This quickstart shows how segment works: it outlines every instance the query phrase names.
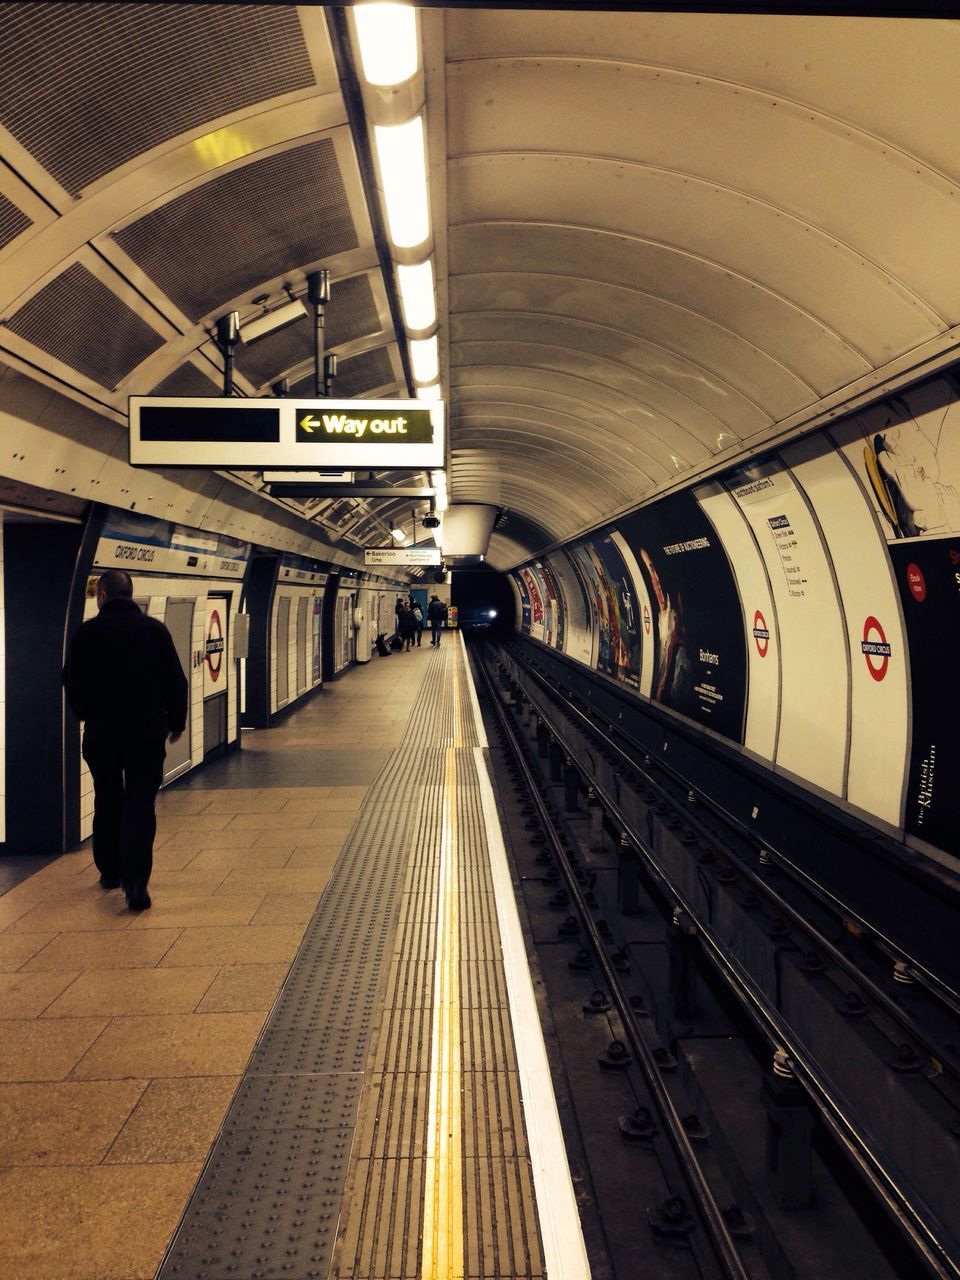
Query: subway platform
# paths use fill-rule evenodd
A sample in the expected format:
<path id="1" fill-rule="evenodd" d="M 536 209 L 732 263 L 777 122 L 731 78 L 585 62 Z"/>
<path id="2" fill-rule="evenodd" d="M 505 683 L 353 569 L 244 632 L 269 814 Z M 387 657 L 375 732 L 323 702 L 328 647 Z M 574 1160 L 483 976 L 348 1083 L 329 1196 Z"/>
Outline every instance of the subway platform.
<path id="1" fill-rule="evenodd" d="M 355 669 L 271 730 L 245 733 L 243 752 L 208 766 L 160 794 L 152 910 L 134 916 L 119 892 L 103 893 L 87 845 L 48 864 L 0 897 L 0 1274 L 9 1280 L 224 1280 L 424 1277 L 580 1280 L 589 1270 L 485 755 L 485 739 L 461 640 L 449 635 L 438 650 L 427 646 Z"/>

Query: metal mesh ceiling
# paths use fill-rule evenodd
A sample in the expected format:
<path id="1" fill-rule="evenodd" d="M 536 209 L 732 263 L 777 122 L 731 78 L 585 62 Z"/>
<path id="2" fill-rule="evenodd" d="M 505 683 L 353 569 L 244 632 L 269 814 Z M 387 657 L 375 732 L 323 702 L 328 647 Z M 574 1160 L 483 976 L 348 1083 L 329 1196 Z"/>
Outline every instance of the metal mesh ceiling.
<path id="1" fill-rule="evenodd" d="M 394 383 L 395 377 L 387 348 L 381 347 L 340 361 L 337 377 L 333 389 L 333 396 L 338 399 L 361 397 L 375 389 Z M 313 373 L 294 384 L 291 389 L 292 395 L 310 398 L 313 394 Z"/>
<path id="2" fill-rule="evenodd" d="M 240 22 L 232 6 L 198 4 L 0 3 L 0 81 L 3 85 L 2 123 L 74 196 L 102 175 L 169 138 L 260 101 L 314 84 L 314 76 L 294 6 L 244 5 Z"/>
<path id="3" fill-rule="evenodd" d="M 116 233 L 117 243 L 193 322 L 230 300 L 257 289 L 262 283 L 357 246 L 358 241 L 331 139 L 325 138 L 242 165 L 165 204 Z"/>
<path id="4" fill-rule="evenodd" d="M 112 291 L 80 263 L 75 263 L 43 288 L 8 321 L 8 328 L 27 341 L 105 388 L 114 389 L 138 365 L 163 344 L 162 336 L 149 326 Z"/>
<path id="5" fill-rule="evenodd" d="M 161 383 L 151 389 L 150 394 L 158 396 L 177 396 L 192 397 L 216 395 L 220 393 L 217 385 L 191 362 L 187 362 L 165 377 Z"/>
<path id="6" fill-rule="evenodd" d="M 31 219 L 12 202 L 0 194 L 0 247 L 10 242 L 31 224 Z"/>
<path id="7" fill-rule="evenodd" d="M 314 340 L 312 318 L 306 317 L 283 330 L 266 336 L 249 345 L 242 344 L 237 348 L 236 367 L 255 387 L 268 384 L 314 356 Z M 330 349 L 378 332 L 380 325 L 369 279 L 366 275 L 357 275 L 333 284 L 330 303 L 325 313 L 325 346 Z"/>

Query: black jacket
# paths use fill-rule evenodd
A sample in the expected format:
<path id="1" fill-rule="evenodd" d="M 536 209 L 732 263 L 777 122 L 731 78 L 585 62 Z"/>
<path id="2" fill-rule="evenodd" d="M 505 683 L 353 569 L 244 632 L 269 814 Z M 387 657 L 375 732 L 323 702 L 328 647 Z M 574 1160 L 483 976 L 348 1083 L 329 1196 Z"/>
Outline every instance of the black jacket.
<path id="1" fill-rule="evenodd" d="M 84 723 L 87 736 L 95 740 L 120 740 L 165 737 L 170 732 L 182 732 L 185 726 L 188 702 L 188 685 L 170 633 L 164 624 L 145 615 L 131 599 L 117 599 L 106 602 L 97 616 L 82 624 L 75 634 L 62 678 L 71 708 Z"/>

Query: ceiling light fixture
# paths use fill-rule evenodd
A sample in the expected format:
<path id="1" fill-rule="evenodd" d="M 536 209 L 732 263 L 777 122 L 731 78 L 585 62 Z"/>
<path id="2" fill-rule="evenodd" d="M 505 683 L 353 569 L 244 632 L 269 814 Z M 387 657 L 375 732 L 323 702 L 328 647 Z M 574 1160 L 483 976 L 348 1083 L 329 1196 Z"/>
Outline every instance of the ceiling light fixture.
<path id="1" fill-rule="evenodd" d="M 415 11 L 411 6 L 391 3 L 356 4 L 354 15 L 364 77 L 370 84 L 385 87 L 402 84 L 413 76 L 419 68 L 419 53 Z"/>
<path id="2" fill-rule="evenodd" d="M 435 382 L 439 375 L 439 348 L 437 335 L 424 339 L 410 340 L 409 347 L 414 382 L 426 384 Z"/>
<path id="3" fill-rule="evenodd" d="M 441 399 L 441 388 L 438 382 L 428 386 L 416 387 L 416 398 L 423 401 L 437 401 Z"/>
<path id="4" fill-rule="evenodd" d="M 416 331 L 428 330 L 434 327 L 437 318 L 435 298 L 433 262 L 429 259 L 415 265 L 397 264 L 398 283 L 407 330 Z"/>
<path id="5" fill-rule="evenodd" d="M 406 534 L 402 529 L 398 528 L 391 529 L 391 535 L 398 543 L 402 544 L 406 542 Z"/>
<path id="6" fill-rule="evenodd" d="M 390 239 L 396 248 L 412 248 L 426 241 L 430 233 L 430 223 L 423 121 L 421 114 L 403 124 L 374 127 L 374 135 L 382 182 Z"/>

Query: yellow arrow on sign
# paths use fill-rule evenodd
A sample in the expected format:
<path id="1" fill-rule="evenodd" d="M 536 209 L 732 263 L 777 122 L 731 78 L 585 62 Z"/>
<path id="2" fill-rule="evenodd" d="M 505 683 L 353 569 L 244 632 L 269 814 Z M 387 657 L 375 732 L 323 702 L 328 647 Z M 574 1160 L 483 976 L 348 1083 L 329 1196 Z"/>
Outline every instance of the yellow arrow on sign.
<path id="1" fill-rule="evenodd" d="M 319 420 L 307 414 L 300 421 L 300 426 L 306 431 L 312 433 L 314 429 L 318 428 L 322 425 Z"/>

